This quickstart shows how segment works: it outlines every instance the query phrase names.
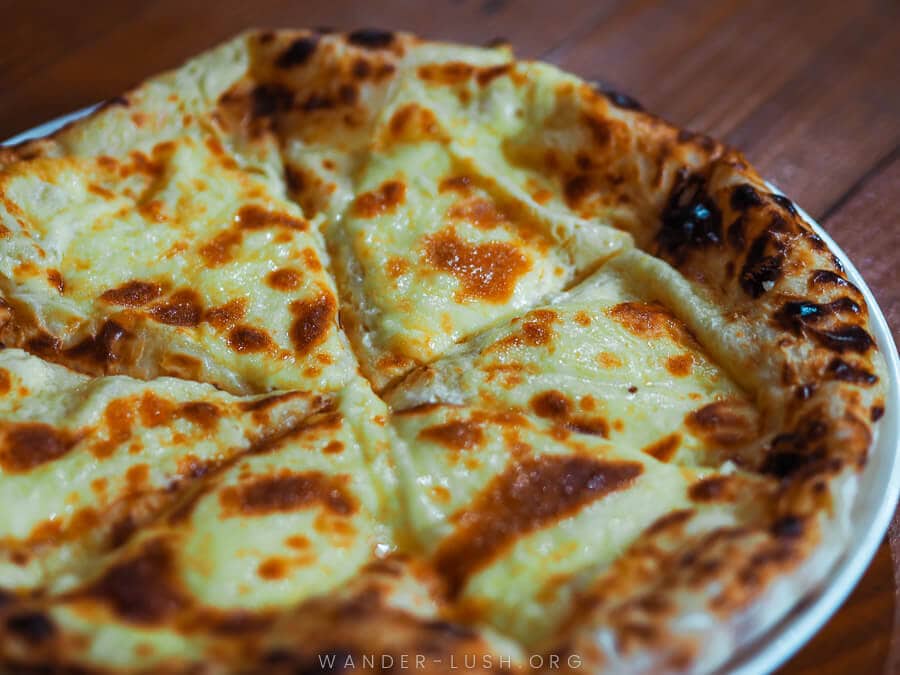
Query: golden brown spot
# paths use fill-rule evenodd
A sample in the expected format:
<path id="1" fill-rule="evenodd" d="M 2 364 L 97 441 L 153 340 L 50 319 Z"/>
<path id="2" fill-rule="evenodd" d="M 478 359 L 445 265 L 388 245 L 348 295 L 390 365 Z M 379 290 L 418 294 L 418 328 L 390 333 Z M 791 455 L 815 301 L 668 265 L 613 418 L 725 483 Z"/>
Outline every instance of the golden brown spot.
<path id="1" fill-rule="evenodd" d="M 235 351 L 239 353 L 249 353 L 263 351 L 268 349 L 274 345 L 274 343 L 266 331 L 248 326 L 242 325 L 234 328 L 229 332 L 227 340 L 230 347 Z"/>
<path id="2" fill-rule="evenodd" d="M 691 353 L 684 353 L 679 355 L 674 355 L 667 358 L 665 366 L 669 373 L 676 377 L 683 377 L 690 374 L 694 363 L 693 357 Z"/>
<path id="3" fill-rule="evenodd" d="M 180 416 L 192 423 L 208 431 L 214 428 L 217 424 L 222 414 L 218 406 L 208 402 L 196 401 L 198 402 L 188 402 L 181 405 L 178 412 Z"/>
<path id="4" fill-rule="evenodd" d="M 496 78 L 501 77 L 509 73 L 513 67 L 513 63 L 508 63 L 487 67 L 479 69 L 476 80 L 480 86 L 486 86 L 492 82 Z"/>
<path id="5" fill-rule="evenodd" d="M 10 390 L 12 385 L 12 381 L 10 372 L 4 369 L 0 369 L 0 395 L 6 395 Z"/>
<path id="6" fill-rule="evenodd" d="M 326 207 L 329 199 L 328 195 L 329 191 L 325 181 L 313 172 L 307 171 L 300 167 L 288 163 L 285 167 L 285 178 L 291 198 L 300 205 L 306 218 L 311 218 Z"/>
<path id="7" fill-rule="evenodd" d="M 530 268 L 529 260 L 513 245 L 503 242 L 492 242 L 474 245 L 459 238 L 453 228 L 446 229 L 426 238 L 426 260 L 437 269 L 451 274 L 459 280 L 461 287 L 455 296 L 458 303 L 474 297 L 491 302 L 504 302 L 511 298 L 517 279 Z"/>
<path id="8" fill-rule="evenodd" d="M 687 327 L 666 308 L 661 304 L 654 302 L 624 302 L 614 306 L 607 311 L 608 316 L 621 325 L 632 334 L 644 338 L 653 338 L 670 337 L 673 341 L 683 344 L 691 344 L 695 342 Z"/>
<path id="9" fill-rule="evenodd" d="M 405 259 L 397 256 L 393 256 L 387 261 L 386 268 L 387 275 L 392 279 L 396 279 L 409 271 L 409 262 Z"/>
<path id="10" fill-rule="evenodd" d="M 55 269 L 49 269 L 46 274 L 49 283 L 62 295 L 65 289 L 65 282 L 60 272 Z"/>
<path id="11" fill-rule="evenodd" d="M 613 353 L 604 351 L 597 354 L 596 359 L 600 366 L 608 369 L 621 367 L 623 364 L 620 358 Z"/>
<path id="12" fill-rule="evenodd" d="M 155 427 L 167 424 L 171 419 L 175 409 L 175 405 L 172 402 L 157 395 L 152 392 L 147 392 L 142 395 L 138 405 L 138 409 L 142 424 L 147 427 Z"/>
<path id="13" fill-rule="evenodd" d="M 582 310 L 576 312 L 573 318 L 576 323 L 581 326 L 586 327 L 591 325 L 591 316 L 586 312 Z"/>
<path id="14" fill-rule="evenodd" d="M 475 67 L 469 64 L 461 62 L 448 62 L 444 63 L 426 64 L 418 68 L 418 74 L 419 78 L 432 83 L 442 85 L 457 85 L 465 82 L 471 78 L 475 72 Z"/>
<path id="15" fill-rule="evenodd" d="M 456 529 L 441 545 L 435 555 L 434 564 L 447 582 L 449 595 L 454 598 L 462 591 L 468 578 L 510 547 L 524 535 L 552 525 L 560 519 L 578 512 L 581 508 L 613 492 L 627 488 L 642 473 L 642 465 L 632 462 L 608 462 L 585 456 L 546 455 L 539 457 L 532 457 L 513 464 L 489 483 L 470 505 L 452 516 Z"/>
<path id="16" fill-rule="evenodd" d="M 121 619 L 132 623 L 145 625 L 158 623 L 177 612 L 187 604 L 185 597 L 174 584 L 174 565 L 170 551 L 162 541 L 150 541 L 137 555 L 112 566 L 94 583 L 81 593 L 76 593 L 76 597 L 86 597 L 99 600 L 110 606 Z"/>
<path id="17" fill-rule="evenodd" d="M 246 315 L 247 300 L 243 298 L 238 299 L 232 300 L 223 305 L 208 309 L 204 315 L 204 320 L 215 328 L 222 330 L 232 327 Z"/>
<path id="18" fill-rule="evenodd" d="M 309 548 L 312 544 L 309 538 L 303 535 L 291 535 L 285 539 L 285 543 L 288 547 L 299 550 L 303 550 Z"/>
<path id="19" fill-rule="evenodd" d="M 131 437 L 131 432 L 136 406 L 133 397 L 111 400 L 104 411 L 104 420 L 107 432 L 106 439 L 95 442 L 91 449 L 92 453 L 99 459 L 104 459 L 110 456 L 119 447 Z"/>
<path id="20" fill-rule="evenodd" d="M 508 216 L 489 200 L 478 198 L 473 198 L 454 204 L 447 212 L 448 218 L 461 220 L 481 229 L 491 229 L 509 222 Z"/>
<path id="21" fill-rule="evenodd" d="M 689 492 L 689 496 L 691 500 L 699 502 L 712 502 L 726 500 L 734 496 L 736 486 L 732 480 L 726 476 L 715 476 L 700 481 L 691 486 Z"/>
<path id="22" fill-rule="evenodd" d="M 310 270 L 315 271 L 319 271 L 322 269 L 322 265 L 317 255 L 313 249 L 309 248 L 305 248 L 302 253 L 305 265 Z"/>
<path id="23" fill-rule="evenodd" d="M 223 167 L 229 170 L 234 170 L 238 168 L 238 166 L 234 159 L 228 154 L 219 139 L 214 137 L 208 137 L 205 142 L 206 146 L 213 155 L 219 159 Z"/>
<path id="24" fill-rule="evenodd" d="M 53 461 L 67 454 L 80 439 L 82 435 L 63 429 L 58 429 L 40 422 L 23 422 L 19 423 L 5 422 L 0 429 L 3 435 L 3 441 L 0 447 L 0 464 L 7 473 L 26 472 L 45 463 Z"/>
<path id="25" fill-rule="evenodd" d="M 571 400 L 561 392 L 554 390 L 550 390 L 535 395 L 530 402 L 530 406 L 537 416 L 547 419 L 551 419 L 563 428 L 572 431 L 593 435 L 598 435 L 608 439 L 609 433 L 608 424 L 604 418 L 598 416 L 594 417 L 588 417 L 580 415 L 573 415 L 574 406 Z"/>
<path id="26" fill-rule="evenodd" d="M 169 325 L 190 327 L 199 324 L 202 319 L 203 311 L 199 296 L 194 290 L 184 289 L 176 292 L 165 302 L 151 307 L 149 313 L 158 322 Z"/>
<path id="27" fill-rule="evenodd" d="M 32 277 L 38 275 L 39 271 L 38 267 L 32 261 L 27 261 L 17 265 L 13 271 L 16 276 L 23 277 Z"/>
<path id="28" fill-rule="evenodd" d="M 690 413 L 685 417 L 685 425 L 694 433 L 704 439 L 707 443 L 729 446 L 738 445 L 753 440 L 757 433 L 754 415 L 748 404 L 738 400 L 731 399 L 710 403 L 697 410 Z"/>
<path id="29" fill-rule="evenodd" d="M 323 449 L 323 454 L 340 454 L 344 449 L 344 445 L 341 441 L 333 440 L 328 443 Z"/>
<path id="30" fill-rule="evenodd" d="M 106 303 L 129 307 L 137 307 L 142 306 L 156 299 L 162 292 L 162 287 L 158 284 L 135 280 L 132 280 L 116 288 L 110 289 L 101 294 L 101 299 Z"/>
<path id="31" fill-rule="evenodd" d="M 589 175 L 585 174 L 576 174 L 568 178 L 565 182 L 563 188 L 563 192 L 566 203 L 572 210 L 578 210 L 582 204 L 596 189 Z"/>
<path id="32" fill-rule="evenodd" d="M 371 218 L 392 211 L 404 202 L 406 187 L 403 182 L 395 180 L 383 183 L 377 190 L 359 195 L 353 204 L 353 212 L 356 217 Z"/>
<path id="33" fill-rule="evenodd" d="M 474 182 L 470 176 L 462 174 L 448 177 L 442 180 L 439 185 L 439 192 L 443 193 L 449 191 L 453 191 L 463 195 L 467 194 L 473 186 Z"/>
<path id="34" fill-rule="evenodd" d="M 329 294 L 324 294 L 313 300 L 298 300 L 291 303 L 290 308 L 295 318 L 290 330 L 290 335 L 296 351 L 302 355 L 309 353 L 313 348 L 324 342 L 329 332 L 334 319 L 336 308 L 336 302 L 333 296 Z"/>
<path id="35" fill-rule="evenodd" d="M 302 283 L 303 277 L 301 272 L 292 268 L 280 268 L 269 273 L 266 278 L 266 282 L 271 288 L 282 291 L 294 290 L 300 287 Z"/>
<path id="36" fill-rule="evenodd" d="M 409 103 L 399 108 L 392 116 L 388 124 L 388 128 L 393 139 L 397 141 L 414 142 L 434 138 L 440 135 L 440 127 L 437 120 L 432 111 L 415 103 Z"/>
<path id="37" fill-rule="evenodd" d="M 531 399 L 530 404 L 533 411 L 540 417 L 554 419 L 565 418 L 572 412 L 572 404 L 569 398 L 560 392 L 555 390 L 551 390 L 536 395 Z"/>
<path id="38" fill-rule="evenodd" d="M 241 484 L 224 488 L 219 497 L 223 517 L 264 515 L 279 512 L 288 512 L 308 508 L 318 503 L 332 514 L 344 516 L 352 515 L 358 508 L 356 498 L 346 490 L 346 477 L 329 476 L 317 471 L 294 473 L 283 470 L 274 476 L 257 478 Z"/>
<path id="39" fill-rule="evenodd" d="M 440 425 L 424 428 L 419 432 L 418 437 L 437 443 L 454 450 L 470 450 L 482 444 L 484 440 L 484 435 L 480 426 L 473 421 L 459 420 L 445 423 Z"/>
<path id="40" fill-rule="evenodd" d="M 149 478 L 149 466 L 146 464 L 139 464 L 131 466 L 126 472 L 125 478 L 129 491 L 136 492 L 140 490 L 147 482 Z"/>
<path id="41" fill-rule="evenodd" d="M 534 191 L 531 195 L 532 199 L 539 204 L 543 205 L 549 202 L 553 197 L 553 192 L 546 189 L 541 188 Z"/>
<path id="42" fill-rule="evenodd" d="M 148 219 L 157 222 L 163 222 L 167 220 L 164 201 L 156 200 L 153 200 L 140 204 L 138 208 L 139 212 Z"/>
<path id="43" fill-rule="evenodd" d="M 304 220 L 297 218 L 285 213 L 269 211 L 257 205 L 247 205 L 240 208 L 235 218 L 236 225 L 242 229 L 255 230 L 270 227 L 283 227 L 293 230 L 305 231 L 308 227 L 308 223 Z"/>
<path id="44" fill-rule="evenodd" d="M 673 433 L 658 440 L 643 448 L 642 452 L 652 456 L 662 462 L 667 462 L 671 460 L 678 448 L 681 442 L 681 436 L 677 433 Z"/>
<path id="45" fill-rule="evenodd" d="M 431 492 L 434 500 L 440 503 L 446 504 L 451 501 L 452 496 L 449 490 L 445 487 L 441 485 L 436 485 L 431 488 Z"/>
<path id="46" fill-rule="evenodd" d="M 106 200 L 111 200 L 115 198 L 115 194 L 111 191 L 99 185 L 94 184 L 90 184 L 87 189 L 90 193 L 100 197 Z"/>
<path id="47" fill-rule="evenodd" d="M 232 231 L 224 231 L 217 235 L 210 241 L 205 244 L 199 249 L 199 253 L 210 267 L 218 267 L 234 260 L 234 253 L 233 249 L 241 244 L 243 238 L 240 232 Z"/>
<path id="48" fill-rule="evenodd" d="M 287 576 L 289 570 L 287 561 L 279 557 L 273 557 L 265 560 L 257 567 L 257 572 L 260 577 L 267 580 L 274 580 L 281 579 Z"/>

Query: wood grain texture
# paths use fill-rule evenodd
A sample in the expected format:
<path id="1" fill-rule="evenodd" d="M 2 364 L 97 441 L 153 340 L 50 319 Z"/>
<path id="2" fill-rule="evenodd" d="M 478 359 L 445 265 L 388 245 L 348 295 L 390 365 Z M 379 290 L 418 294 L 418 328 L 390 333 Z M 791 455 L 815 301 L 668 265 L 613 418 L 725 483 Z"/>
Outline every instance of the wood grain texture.
<path id="1" fill-rule="evenodd" d="M 520 56 L 545 58 L 590 79 L 601 80 L 635 96 L 651 110 L 679 124 L 723 139 L 743 150 L 760 170 L 821 221 L 855 262 L 879 299 L 897 338 L 900 332 L 900 4 L 895 0 L 668 0 L 429 0 L 255 0 L 178 0 L 114 1 L 0 0 L 0 138 L 118 93 L 161 69 L 176 66 L 189 56 L 249 26 L 382 27 L 411 30 L 427 37 L 480 44 L 499 37 L 509 40 Z M 900 598 L 897 593 L 900 570 L 900 515 L 857 590 L 815 639 L 781 671 L 782 675 L 876 675 L 900 672 Z"/>

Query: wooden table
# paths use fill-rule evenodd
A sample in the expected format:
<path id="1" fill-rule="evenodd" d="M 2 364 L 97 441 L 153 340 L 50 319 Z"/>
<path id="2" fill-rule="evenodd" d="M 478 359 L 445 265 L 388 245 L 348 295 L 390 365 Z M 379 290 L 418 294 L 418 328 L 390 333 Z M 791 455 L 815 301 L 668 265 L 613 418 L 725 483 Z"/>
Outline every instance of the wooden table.
<path id="1" fill-rule="evenodd" d="M 900 4 L 895 0 L 775 0 L 743 1 L 487 0 L 219 0 L 215 2 L 191 0 L 110 1 L 0 0 L 0 138 L 112 95 L 248 26 L 400 27 L 430 37 L 477 43 L 505 37 L 521 56 L 545 59 L 590 79 L 604 81 L 640 100 L 646 107 L 679 124 L 726 140 L 744 151 L 759 169 L 826 227 L 866 276 L 897 335 L 900 318 Z M 845 673 L 865 675 L 900 672 L 900 516 L 860 585 L 823 631 L 781 671 L 786 675 Z"/>

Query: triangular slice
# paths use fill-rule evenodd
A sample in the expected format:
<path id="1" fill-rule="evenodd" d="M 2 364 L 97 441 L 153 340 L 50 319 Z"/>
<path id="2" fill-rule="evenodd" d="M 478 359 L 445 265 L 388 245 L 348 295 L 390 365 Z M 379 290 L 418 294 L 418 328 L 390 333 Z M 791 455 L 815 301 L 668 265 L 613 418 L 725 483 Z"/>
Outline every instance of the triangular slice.
<path id="1" fill-rule="evenodd" d="M 172 375 L 209 382 L 235 393 L 265 392 L 276 388 L 337 389 L 356 371 L 346 340 L 338 331 L 336 290 L 325 269 L 328 261 L 316 224 L 304 218 L 299 208 L 285 198 L 276 148 L 264 139 L 245 152 L 234 152 L 232 146 L 248 143 L 227 131 L 227 108 L 217 111 L 215 100 L 242 70 L 231 61 L 248 56 L 241 40 L 171 74 L 149 82 L 123 99 L 49 140 L 18 150 L 19 159 L 0 171 L 0 221 L 4 243 L 0 260 L 4 305 L 2 343 L 19 347 L 90 374 L 124 373 L 143 378 Z"/>
<path id="2" fill-rule="evenodd" d="M 333 404 L 329 397 L 297 391 L 239 399 L 205 384 L 169 378 L 146 382 L 119 375 L 92 379 L 12 348 L 0 351 L 0 382 L 5 393 L 0 398 L 0 479 L 3 483 L 0 525 L 0 559 L 4 590 L 19 590 L 50 586 L 90 573 L 97 553 L 122 544 L 146 523 L 183 496 L 203 476 L 216 471 L 239 455 L 296 425 L 313 412 Z"/>
<path id="3" fill-rule="evenodd" d="M 717 467 L 729 459 L 740 461 L 743 452 L 759 437 L 762 430 L 753 402 L 710 357 L 685 325 L 668 308 L 643 294 L 641 278 L 631 274 L 648 255 L 635 250 L 623 253 L 578 286 L 547 304 L 480 334 L 435 363 L 417 369 L 387 394 L 395 410 L 438 402 L 461 404 L 486 402 L 497 408 L 514 408 L 551 421 L 561 429 L 591 434 L 667 462 Z"/>

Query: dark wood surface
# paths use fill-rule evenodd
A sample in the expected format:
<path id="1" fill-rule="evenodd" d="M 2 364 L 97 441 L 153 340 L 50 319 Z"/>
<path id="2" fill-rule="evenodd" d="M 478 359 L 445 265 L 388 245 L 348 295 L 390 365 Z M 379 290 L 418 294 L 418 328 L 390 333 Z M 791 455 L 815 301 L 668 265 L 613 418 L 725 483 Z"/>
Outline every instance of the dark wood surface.
<path id="1" fill-rule="evenodd" d="M 505 37 L 520 56 L 546 59 L 587 78 L 604 81 L 642 101 L 646 107 L 679 124 L 723 139 L 742 149 L 763 173 L 821 222 L 849 254 L 869 282 L 897 336 L 900 318 L 900 3 L 895 0 L 677 0 L 541 0 L 223 0 L 203 2 L 192 0 L 105 1 L 0 0 L 0 139 L 64 113 L 104 99 L 248 26 L 381 27 L 410 30 L 427 37 L 477 43 Z M 900 513 L 859 587 L 824 629 L 781 671 L 784 675 L 900 673 Z"/>

